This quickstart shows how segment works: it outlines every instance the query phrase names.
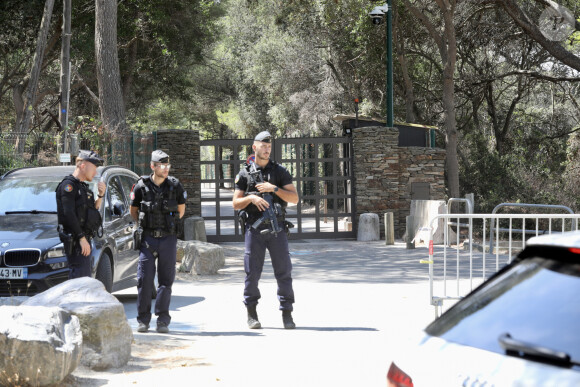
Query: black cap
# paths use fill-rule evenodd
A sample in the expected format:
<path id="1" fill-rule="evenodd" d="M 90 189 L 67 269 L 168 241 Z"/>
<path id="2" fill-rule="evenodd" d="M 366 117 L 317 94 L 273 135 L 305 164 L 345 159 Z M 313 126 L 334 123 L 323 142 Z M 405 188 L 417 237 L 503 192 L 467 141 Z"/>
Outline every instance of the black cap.
<path id="1" fill-rule="evenodd" d="M 262 131 L 264 132 L 260 132 L 254 139 L 255 141 L 259 141 L 269 143 L 271 142 L 271 134 L 267 131 Z"/>
<path id="2" fill-rule="evenodd" d="M 91 162 L 93 164 L 98 167 L 103 165 L 104 161 L 96 152 L 89 150 L 80 150 L 77 159 L 81 159 L 85 161 Z"/>
<path id="3" fill-rule="evenodd" d="M 153 151 L 151 157 L 151 162 L 165 163 L 169 163 L 169 155 L 167 154 L 163 151 L 158 149 L 158 150 Z"/>

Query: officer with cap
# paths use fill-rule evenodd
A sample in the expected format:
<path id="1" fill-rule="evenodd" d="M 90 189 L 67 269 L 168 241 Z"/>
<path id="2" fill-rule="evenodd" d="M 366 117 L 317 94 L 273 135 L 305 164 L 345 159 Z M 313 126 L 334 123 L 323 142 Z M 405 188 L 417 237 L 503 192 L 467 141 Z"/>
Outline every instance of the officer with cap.
<path id="1" fill-rule="evenodd" d="M 294 297 L 291 274 L 292 266 L 289 252 L 287 236 L 285 232 L 273 233 L 266 230 L 272 226 L 263 222 L 255 228 L 251 226 L 262 217 L 263 212 L 269 207 L 269 203 L 261 195 L 269 192 L 273 197 L 273 204 L 279 204 L 283 213 L 277 220 L 281 230 L 285 228 L 284 214 L 288 202 L 296 204 L 298 200 L 298 193 L 292 182 L 292 178 L 288 171 L 281 165 L 270 159 L 271 149 L 271 136 L 269 132 L 263 131 L 256 136 L 252 146 L 255 156 L 256 169 L 261 172 L 264 183 L 257 182 L 251 173 L 251 162 L 240 171 L 235 181 L 235 190 L 233 198 L 233 210 L 244 210 L 247 214 L 245 237 L 245 246 L 244 265 L 246 273 L 244 295 L 244 303 L 247 309 L 248 317 L 247 323 L 250 329 L 256 329 L 261 328 L 256 309 L 260 295 L 258 284 L 263 268 L 266 248 L 268 249 L 278 287 L 277 293 L 282 313 L 283 325 L 285 329 L 294 329 L 295 325 L 291 313 L 293 309 Z"/>
<path id="2" fill-rule="evenodd" d="M 103 222 L 99 211 L 106 189 L 106 184 L 102 182 L 97 183 L 98 196 L 95 202 L 94 194 L 86 182 L 91 182 L 97 172 L 97 168 L 103 164 L 103 160 L 95 151 L 81 150 L 76 160 L 76 167 L 72 174 L 64 178 L 56 189 L 56 194 L 59 235 L 64 246 L 65 252 L 70 270 L 68 279 L 91 276 L 92 272 L 90 256 L 91 250 L 91 240 Z"/>
<path id="3" fill-rule="evenodd" d="M 131 215 L 143 230 L 143 235 L 140 250 L 137 275 L 138 281 L 138 295 L 137 299 L 138 317 L 138 332 L 148 332 L 151 316 L 151 301 L 153 292 L 155 273 L 155 260 L 157 260 L 158 287 L 155 305 L 155 313 L 157 317 L 157 332 L 166 334 L 171 320 L 169 309 L 173 284 L 175 277 L 178 228 L 181 224 L 180 220 L 184 215 L 187 195 L 182 185 L 177 178 L 169 175 L 169 156 L 161 150 L 154 150 L 152 153 L 150 165 L 153 173 L 148 176 L 142 176 L 132 189 L 131 198 Z"/>

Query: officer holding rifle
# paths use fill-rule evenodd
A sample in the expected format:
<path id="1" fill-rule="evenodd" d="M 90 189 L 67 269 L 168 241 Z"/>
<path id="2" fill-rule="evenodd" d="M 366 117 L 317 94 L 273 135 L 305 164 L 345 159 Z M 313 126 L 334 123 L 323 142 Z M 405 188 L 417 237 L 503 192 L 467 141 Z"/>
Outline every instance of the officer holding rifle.
<path id="1" fill-rule="evenodd" d="M 245 247 L 244 264 L 246 275 L 244 293 L 244 303 L 247 309 L 248 317 L 247 323 L 250 329 L 262 328 L 258 318 L 256 308 L 261 295 L 258 286 L 264 263 L 266 249 L 268 249 L 278 286 L 277 292 L 285 329 L 294 329 L 295 325 L 292 316 L 294 297 L 291 273 L 292 268 L 286 232 L 290 223 L 284 220 L 285 209 L 288 202 L 296 204 L 298 200 L 298 193 L 286 168 L 270 159 L 271 149 L 271 134 L 265 130 L 256 136 L 252 146 L 256 160 L 247 164 L 236 177 L 233 204 L 234 210 L 240 211 L 240 219 L 245 230 Z"/>

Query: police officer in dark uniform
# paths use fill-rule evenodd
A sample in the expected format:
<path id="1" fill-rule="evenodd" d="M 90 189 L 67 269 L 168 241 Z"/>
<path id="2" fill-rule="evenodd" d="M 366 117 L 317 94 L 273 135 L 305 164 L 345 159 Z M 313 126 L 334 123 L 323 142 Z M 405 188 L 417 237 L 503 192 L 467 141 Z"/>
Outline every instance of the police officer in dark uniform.
<path id="1" fill-rule="evenodd" d="M 284 329 L 294 329 L 295 325 L 291 313 L 293 309 L 294 297 L 291 274 L 292 266 L 289 252 L 287 236 L 285 232 L 274 233 L 267 230 L 272 226 L 266 222 L 260 223 L 256 228 L 252 227 L 262 217 L 263 213 L 269 206 L 268 201 L 264 199 L 263 194 L 270 193 L 273 197 L 273 205 L 279 204 L 282 210 L 282 214 L 277 220 L 281 229 L 285 229 L 284 213 L 288 202 L 296 204 L 298 200 L 298 193 L 292 182 L 292 178 L 288 171 L 282 165 L 270 160 L 271 148 L 271 134 L 265 130 L 256 136 L 252 147 L 255 155 L 255 167 L 261 172 L 264 182 L 260 183 L 253 178 L 251 172 L 251 163 L 241 170 L 236 179 L 233 200 L 233 206 L 235 210 L 242 210 L 248 215 L 245 224 L 245 246 L 244 265 L 246 274 L 244 294 L 244 301 L 248 314 L 248 328 L 253 329 L 261 328 L 261 324 L 258 319 L 256 308 L 261 295 L 258 286 L 264 263 L 266 249 L 268 249 L 278 286 L 277 292 L 283 319 Z"/>
<path id="2" fill-rule="evenodd" d="M 155 260 L 157 259 L 158 286 L 154 312 L 157 316 L 157 332 L 164 333 L 169 332 L 168 326 L 171 320 L 169 309 L 173 284 L 175 277 L 178 227 L 182 224 L 180 220 L 184 215 L 187 195 L 182 185 L 177 178 L 169 176 L 169 156 L 161 150 L 154 150 L 151 157 L 152 175 L 141 177 L 133 188 L 131 195 L 131 214 L 143 231 L 138 264 L 138 295 L 137 299 L 138 317 L 138 332 L 147 332 L 151 318 L 151 301 L 153 292 L 155 273 Z"/>
<path id="3" fill-rule="evenodd" d="M 103 160 L 93 151 L 81 150 L 76 160 L 76 167 L 72 174 L 64 178 L 56 189 L 56 194 L 59 236 L 62 241 L 70 270 L 68 279 L 91 276 L 92 272 L 91 261 L 89 257 L 91 250 L 91 240 L 101 225 L 102 219 L 98 210 L 102 202 L 103 197 L 106 191 L 106 184 L 102 182 L 97 183 L 98 197 L 95 202 L 94 194 L 86 182 L 92 181 L 97 172 L 97 167 L 103 165 Z"/>

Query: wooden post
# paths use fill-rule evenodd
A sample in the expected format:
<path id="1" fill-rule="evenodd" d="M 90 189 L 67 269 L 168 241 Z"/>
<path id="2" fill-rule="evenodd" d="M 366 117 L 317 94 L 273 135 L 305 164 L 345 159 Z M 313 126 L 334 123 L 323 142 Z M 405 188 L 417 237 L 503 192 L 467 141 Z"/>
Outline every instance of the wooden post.
<path id="1" fill-rule="evenodd" d="M 384 215 L 385 235 L 385 239 L 386 245 L 394 245 L 394 216 L 393 212 L 386 212 Z"/>

